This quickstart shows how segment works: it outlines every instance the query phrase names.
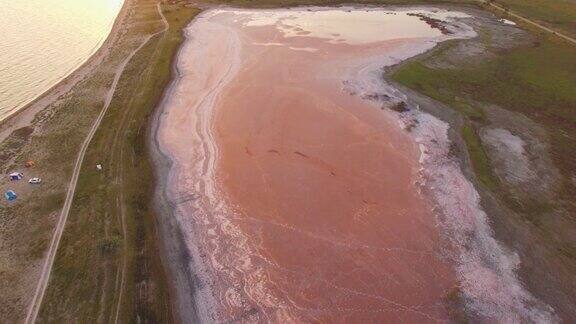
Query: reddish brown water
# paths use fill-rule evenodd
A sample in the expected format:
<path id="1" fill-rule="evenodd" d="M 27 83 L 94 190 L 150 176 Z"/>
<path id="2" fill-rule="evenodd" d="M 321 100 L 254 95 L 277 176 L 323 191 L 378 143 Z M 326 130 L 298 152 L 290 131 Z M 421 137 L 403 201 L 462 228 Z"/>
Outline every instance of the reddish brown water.
<path id="1" fill-rule="evenodd" d="M 204 16 L 188 32 L 194 34 L 196 44 L 185 46 L 180 55 L 182 77 L 158 135 L 165 150 L 176 162 L 176 171 L 172 177 L 172 194 L 179 197 L 194 193 L 200 197 L 192 202 L 185 200 L 178 207 L 183 225 L 203 261 L 214 300 L 218 320 L 236 319 L 241 321 L 402 322 L 443 321 L 448 320 L 447 296 L 456 281 L 451 265 L 439 257 L 439 235 L 431 205 L 419 192 L 416 185 L 419 154 L 418 147 L 394 119 L 375 104 L 343 90 L 343 82 L 373 57 L 383 54 L 405 57 L 437 33 L 415 17 L 403 17 L 419 36 L 343 39 L 335 34 L 336 42 L 299 29 L 296 36 L 280 31 L 278 19 L 250 26 L 251 17 L 240 13 L 227 12 Z"/>

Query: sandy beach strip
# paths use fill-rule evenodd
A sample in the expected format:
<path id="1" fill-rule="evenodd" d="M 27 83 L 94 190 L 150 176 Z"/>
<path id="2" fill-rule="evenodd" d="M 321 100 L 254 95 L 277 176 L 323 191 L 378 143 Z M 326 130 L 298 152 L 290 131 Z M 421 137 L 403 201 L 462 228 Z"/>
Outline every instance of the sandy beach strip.
<path id="1" fill-rule="evenodd" d="M 31 125 L 36 114 L 56 101 L 71 90 L 76 84 L 82 80 L 104 61 L 111 51 L 123 28 L 122 27 L 124 21 L 134 0 L 125 0 L 116 18 L 108 35 L 96 50 L 82 63 L 57 83 L 24 106 L 0 121 L 0 142 L 10 135 L 13 131 L 19 128 Z"/>

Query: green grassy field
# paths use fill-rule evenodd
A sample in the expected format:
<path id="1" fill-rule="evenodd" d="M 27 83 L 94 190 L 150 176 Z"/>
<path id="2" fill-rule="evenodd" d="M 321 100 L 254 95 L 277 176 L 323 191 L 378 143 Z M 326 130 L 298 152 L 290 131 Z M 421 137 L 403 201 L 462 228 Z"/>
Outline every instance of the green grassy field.
<path id="1" fill-rule="evenodd" d="M 118 322 L 124 323 L 140 321 L 156 323 L 173 321 L 164 273 L 158 254 L 158 242 L 155 231 L 155 217 L 150 201 L 154 184 L 151 167 L 148 160 L 146 142 L 148 118 L 161 97 L 164 88 L 171 79 L 171 62 L 183 38 L 180 30 L 199 11 L 177 4 L 161 6 L 170 25 L 169 31 L 154 37 L 133 59 L 126 68 L 109 110 L 89 148 L 82 169 L 67 226 L 63 236 L 39 318 L 43 322 L 92 321 L 114 322 L 118 313 Z M 153 1 L 138 1 L 138 19 L 151 25 L 144 33 L 154 32 L 162 27 Z M 100 163 L 104 168 L 100 172 L 94 167 Z M 141 35 L 142 29 L 134 32 Z"/>
<path id="2" fill-rule="evenodd" d="M 419 61 L 415 61 L 402 68 L 392 77 L 397 81 L 448 105 L 468 116 L 470 120 L 478 125 L 484 125 L 483 109 L 474 102 L 493 104 L 524 114 L 545 127 L 551 135 L 552 157 L 564 175 L 562 197 L 567 200 L 576 195 L 576 189 L 571 179 L 576 168 L 576 140 L 576 65 L 574 61 L 576 54 L 576 47 L 570 46 L 549 38 L 543 37 L 534 45 L 515 49 L 501 54 L 495 59 L 456 69 L 438 69 L 428 67 Z M 470 151 L 480 178 L 484 184 L 493 189 L 496 182 L 485 159 L 473 130 L 466 129 L 462 132 L 469 145 Z"/>
<path id="3" fill-rule="evenodd" d="M 495 0 L 494 2 L 508 9 L 513 12 L 534 20 L 572 36 L 576 36 L 576 0 Z"/>
<path id="4" fill-rule="evenodd" d="M 459 132 L 467 147 L 476 178 L 481 186 L 495 198 L 497 207 L 490 214 L 491 224 L 497 239 L 512 247 L 521 255 L 522 264 L 518 271 L 524 283 L 533 293 L 547 302 L 565 319 L 573 316 L 574 286 L 569 279 L 576 273 L 576 246 L 572 234 L 575 227 L 576 204 L 574 200 L 576 196 L 576 106 L 576 47 L 549 34 L 532 31 L 533 41 L 507 50 L 490 49 L 490 38 L 483 39 L 492 55 L 480 60 L 472 59 L 455 67 L 443 68 L 429 63 L 438 58 L 442 59 L 445 49 L 441 47 L 430 55 L 407 63 L 396 70 L 392 77 L 395 81 L 445 104 L 465 116 L 465 125 Z M 477 133 L 493 121 L 487 118 L 487 110 L 491 105 L 527 117 L 546 133 L 545 141 L 549 144 L 548 152 L 554 167 L 560 172 L 558 188 L 552 198 L 535 197 L 529 193 L 535 188 L 518 185 L 511 191 L 510 184 L 496 175 L 493 162 Z M 456 46 L 451 42 L 445 46 Z"/>

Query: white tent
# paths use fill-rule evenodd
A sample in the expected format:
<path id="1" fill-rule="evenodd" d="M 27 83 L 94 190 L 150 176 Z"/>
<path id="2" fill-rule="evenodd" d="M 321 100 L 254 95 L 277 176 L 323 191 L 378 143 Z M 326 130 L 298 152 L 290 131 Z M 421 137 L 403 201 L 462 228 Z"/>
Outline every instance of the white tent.
<path id="1" fill-rule="evenodd" d="M 14 172 L 9 175 L 11 180 L 21 180 L 23 178 L 23 174 L 22 173 Z"/>

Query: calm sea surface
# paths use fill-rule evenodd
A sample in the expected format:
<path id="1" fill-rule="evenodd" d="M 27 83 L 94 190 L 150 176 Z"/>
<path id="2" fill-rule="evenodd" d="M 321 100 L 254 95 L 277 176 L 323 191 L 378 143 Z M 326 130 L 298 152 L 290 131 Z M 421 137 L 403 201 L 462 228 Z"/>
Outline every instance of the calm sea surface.
<path id="1" fill-rule="evenodd" d="M 0 121 L 15 112 L 67 76 L 92 55 L 106 38 L 122 5 L 122 0 L 0 0 Z"/>

